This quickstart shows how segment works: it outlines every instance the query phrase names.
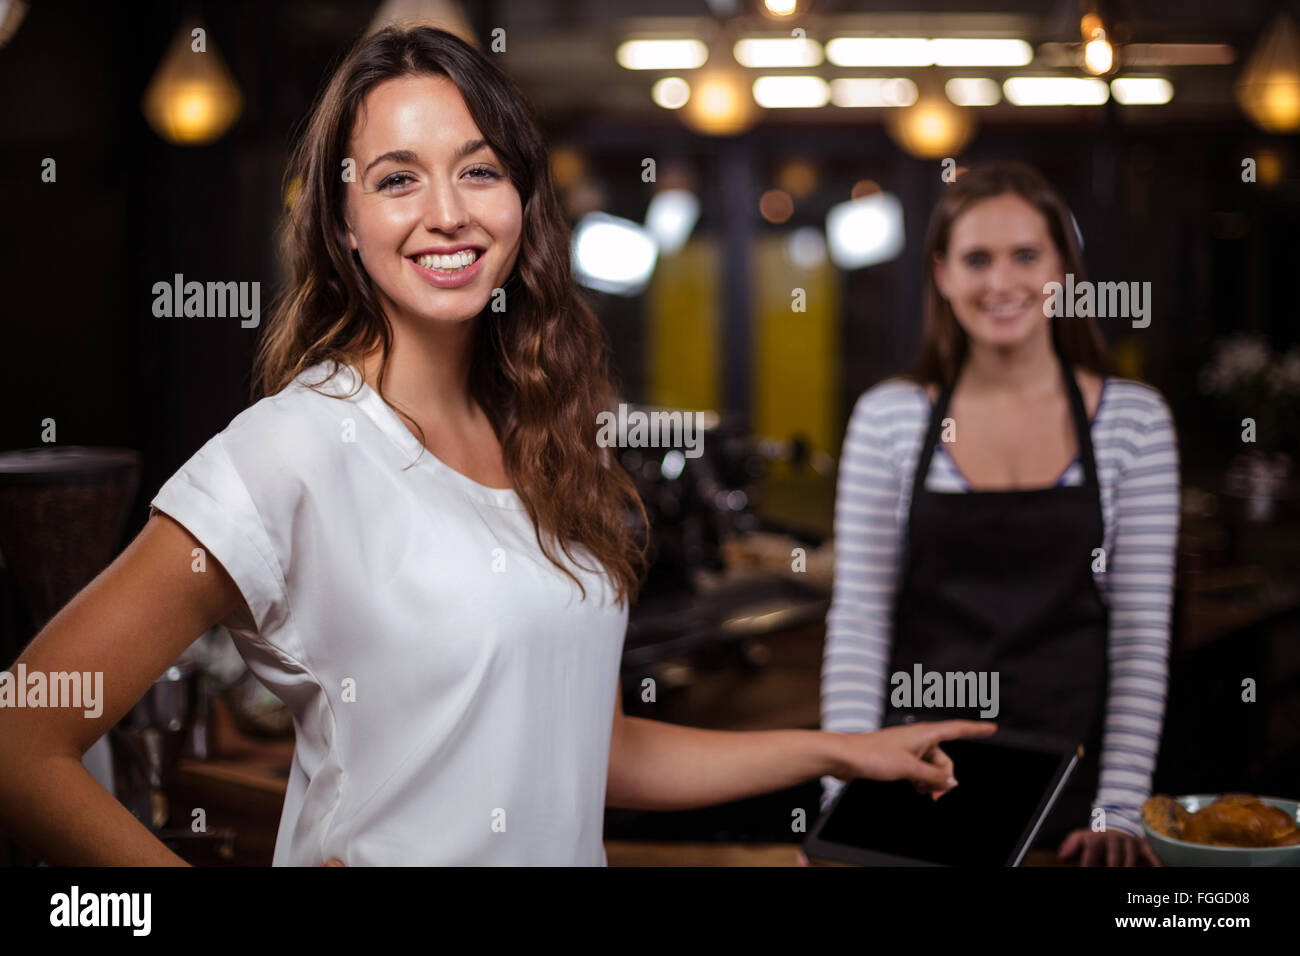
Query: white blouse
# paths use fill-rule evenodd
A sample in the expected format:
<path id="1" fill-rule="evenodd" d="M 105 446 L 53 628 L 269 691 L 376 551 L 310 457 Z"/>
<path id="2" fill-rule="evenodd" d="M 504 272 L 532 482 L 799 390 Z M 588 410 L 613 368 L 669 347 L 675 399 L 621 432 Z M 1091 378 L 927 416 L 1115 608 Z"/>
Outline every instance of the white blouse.
<path id="1" fill-rule="evenodd" d="M 607 579 L 574 567 L 588 597 L 542 554 L 523 503 L 513 491 L 482 486 L 435 458 L 368 384 L 348 398 L 361 376 L 350 366 L 313 392 L 335 364 L 321 363 L 240 414 L 166 482 L 150 505 L 184 525 L 235 581 L 247 602 L 224 622 L 253 673 L 291 709 L 297 738 L 274 856 L 274 865 L 318 865 L 333 857 L 349 865 L 604 865 L 603 810 L 617 681 L 627 617 Z M 594 566 L 588 551 L 574 549 L 584 565 Z"/>

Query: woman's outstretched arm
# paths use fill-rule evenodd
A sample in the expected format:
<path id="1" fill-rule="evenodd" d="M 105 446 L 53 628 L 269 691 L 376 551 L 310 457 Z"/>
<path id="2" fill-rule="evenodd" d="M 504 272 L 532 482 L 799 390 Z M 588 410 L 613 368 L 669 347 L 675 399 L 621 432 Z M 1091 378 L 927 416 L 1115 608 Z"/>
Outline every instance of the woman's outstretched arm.
<path id="1" fill-rule="evenodd" d="M 722 731 L 688 727 L 623 715 L 620 690 L 616 698 L 605 804 L 626 809 L 668 811 L 711 806 L 778 790 L 828 773 L 845 780 L 863 777 L 881 780 L 905 779 L 937 798 L 955 785 L 953 764 L 939 746 L 944 740 L 989 736 L 997 730 L 994 722 L 957 720 L 915 723 L 867 733 L 838 733 L 814 730 Z"/>
<path id="2" fill-rule="evenodd" d="M 79 707 L 0 707 L 0 827 L 50 865 L 186 865 L 87 772 L 81 756 L 140 700 L 154 681 L 201 634 L 227 617 L 244 599 L 232 579 L 209 554 L 204 571 L 196 571 L 193 550 L 202 546 L 180 525 L 164 514 L 154 514 L 131 544 L 46 625 L 18 659 L 28 675 L 76 672 L 102 674 L 102 695 L 93 708 Z"/>

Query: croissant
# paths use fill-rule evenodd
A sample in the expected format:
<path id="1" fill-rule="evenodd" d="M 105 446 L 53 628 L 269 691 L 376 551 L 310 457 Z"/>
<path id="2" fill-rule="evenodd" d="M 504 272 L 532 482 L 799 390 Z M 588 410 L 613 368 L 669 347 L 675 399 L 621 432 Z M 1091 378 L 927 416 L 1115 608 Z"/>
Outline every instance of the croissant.
<path id="1" fill-rule="evenodd" d="M 1197 812 L 1190 813 L 1175 800 L 1165 795 L 1154 795 L 1143 804 L 1143 818 L 1152 830 L 1165 836 L 1197 844 L 1236 847 L 1267 847 L 1300 845 L 1300 831 L 1287 813 L 1248 794 L 1224 794 Z"/>
<path id="2" fill-rule="evenodd" d="M 1182 839 L 1184 827 L 1192 815 L 1179 802 L 1166 795 L 1154 795 L 1145 802 L 1142 809 L 1143 819 L 1153 831 L 1174 839 Z"/>

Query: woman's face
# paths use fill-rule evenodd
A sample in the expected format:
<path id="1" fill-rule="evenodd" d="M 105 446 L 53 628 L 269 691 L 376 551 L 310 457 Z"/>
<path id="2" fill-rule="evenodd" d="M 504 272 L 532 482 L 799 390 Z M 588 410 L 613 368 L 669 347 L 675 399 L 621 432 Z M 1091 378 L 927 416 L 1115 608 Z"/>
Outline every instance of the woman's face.
<path id="1" fill-rule="evenodd" d="M 1051 281 L 1063 282 L 1063 262 L 1051 238 L 1045 217 L 1033 206 L 1017 194 L 1005 194 L 975 202 L 952 223 L 946 255 L 935 260 L 935 280 L 942 295 L 948 300 L 957 321 L 974 343 L 995 347 L 1016 347 L 1047 331 L 1048 317 L 1044 315 L 1045 285 Z"/>
<path id="2" fill-rule="evenodd" d="M 348 151 L 356 166 L 355 181 L 347 183 L 345 204 L 350 248 L 357 250 L 387 315 L 419 324 L 466 321 L 481 313 L 496 288 L 503 287 L 514 265 L 521 238 L 523 204 L 503 165 L 484 141 L 455 84 L 443 75 L 421 75 L 388 79 L 371 89 L 358 113 Z"/>

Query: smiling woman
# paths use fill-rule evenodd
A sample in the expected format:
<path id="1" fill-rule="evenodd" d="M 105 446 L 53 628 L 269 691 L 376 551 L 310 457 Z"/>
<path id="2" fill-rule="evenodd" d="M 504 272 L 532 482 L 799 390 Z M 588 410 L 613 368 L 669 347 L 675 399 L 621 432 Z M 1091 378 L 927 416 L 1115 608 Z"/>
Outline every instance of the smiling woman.
<path id="1" fill-rule="evenodd" d="M 1092 317 L 1046 309 L 1052 286 L 1084 272 L 1070 210 L 1036 170 L 1019 163 L 990 163 L 967 172 L 943 190 L 927 231 L 924 334 L 912 375 L 879 383 L 859 397 L 849 426 L 837 489 L 835 594 L 829 614 L 823 685 L 823 726 L 858 733 L 917 718 L 911 700 L 885 699 L 886 681 L 918 670 L 988 675 L 1000 684 L 999 719 L 1005 726 L 1082 741 L 1086 754 L 1039 833 L 1039 841 L 1083 862 L 1134 862 L 1142 849 L 1139 808 L 1150 790 L 1163 719 L 1179 504 L 1178 447 L 1169 408 L 1154 388 L 1113 375 L 1104 342 Z M 972 715 L 970 699 L 919 712 L 922 717 Z M 827 800 L 840 784 L 826 779 Z"/>
<path id="2" fill-rule="evenodd" d="M 303 183 L 282 227 L 289 278 L 271 313 L 256 372 L 261 398 L 166 484 L 152 504 L 191 532 L 230 573 L 247 604 L 227 624 L 252 671 L 294 712 L 296 753 L 274 858 L 276 864 L 602 863 L 601 821 L 619 661 L 629 602 L 635 595 L 642 554 L 624 510 L 640 505 L 629 479 L 593 441 L 597 412 L 613 403 L 602 330 L 570 279 L 567 230 L 553 196 L 544 144 L 521 96 L 487 58 L 447 32 L 388 29 L 361 41 L 343 61 L 321 95 L 286 174 Z"/>
<path id="3" fill-rule="evenodd" d="M 590 438 L 598 411 L 614 404 L 604 333 L 572 283 L 567 231 L 552 189 L 545 146 L 522 96 L 490 60 L 450 34 L 432 29 L 385 30 L 357 45 L 323 91 L 285 176 L 304 183 L 281 228 L 290 281 L 274 306 L 258 362 L 255 396 L 274 394 L 307 369 L 329 359 L 355 368 L 386 402 L 389 375 L 396 376 L 397 412 L 413 424 L 423 447 L 499 486 L 509 484 L 525 505 L 544 553 L 563 573 L 572 542 L 585 546 L 611 574 L 621 600 L 634 596 L 642 557 L 623 510 L 641 506 L 630 482 L 619 469 L 609 469 Z M 435 379 L 465 386 L 473 400 L 463 414 L 433 414 Z M 465 356 L 450 368 L 431 368 L 429 357 Z"/>

